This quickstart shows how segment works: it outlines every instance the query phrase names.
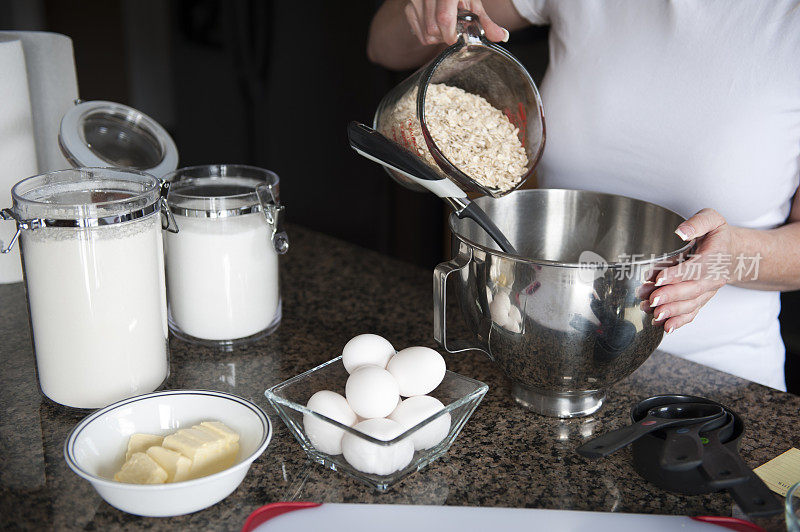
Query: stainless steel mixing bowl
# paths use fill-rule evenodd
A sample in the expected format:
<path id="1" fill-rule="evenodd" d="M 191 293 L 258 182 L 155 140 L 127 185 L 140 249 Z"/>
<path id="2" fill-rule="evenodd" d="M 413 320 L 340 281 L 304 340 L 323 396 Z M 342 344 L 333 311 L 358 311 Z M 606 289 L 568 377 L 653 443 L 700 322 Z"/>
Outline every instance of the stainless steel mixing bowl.
<path id="1" fill-rule="evenodd" d="M 434 335 L 437 342 L 450 354 L 475 348 L 486 352 L 512 381 L 512 393 L 516 401 L 534 411 L 548 416 L 569 417 L 588 415 L 601 407 L 607 388 L 636 370 L 658 346 L 664 333 L 662 324 L 653 322 L 652 310 L 647 299 L 655 288 L 651 281 L 660 269 L 682 260 L 694 244 L 680 240 L 673 231 L 685 218 L 660 206 L 626 197 L 586 191 L 545 189 L 515 191 L 500 199 L 481 198 L 476 201 L 516 247 L 519 256 L 505 254 L 473 221 L 450 216 L 453 259 L 437 266 L 434 275 Z M 446 339 L 446 287 L 451 275 L 462 313 L 473 336 L 467 340 Z"/>

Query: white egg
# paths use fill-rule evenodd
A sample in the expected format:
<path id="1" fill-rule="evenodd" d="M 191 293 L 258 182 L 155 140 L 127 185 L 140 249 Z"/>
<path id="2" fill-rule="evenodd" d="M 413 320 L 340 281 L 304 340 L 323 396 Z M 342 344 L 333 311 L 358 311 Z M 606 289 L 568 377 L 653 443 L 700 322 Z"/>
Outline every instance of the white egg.
<path id="1" fill-rule="evenodd" d="M 401 396 L 408 397 L 427 394 L 434 390 L 443 380 L 447 366 L 442 356 L 436 351 L 427 347 L 417 346 L 407 348 L 400 351 L 390 359 L 386 369 L 392 374 L 399 384 Z"/>
<path id="2" fill-rule="evenodd" d="M 359 416 L 366 419 L 386 417 L 392 412 L 398 403 L 399 395 L 399 386 L 395 378 L 385 369 L 378 366 L 367 365 L 357 368 L 349 377 L 346 383 L 345 390 L 347 401 L 354 412 Z"/>
<path id="3" fill-rule="evenodd" d="M 389 341 L 379 335 L 371 334 L 361 334 L 351 339 L 345 345 L 342 352 L 342 361 L 347 372 L 351 373 L 360 366 L 369 365 L 374 365 L 385 368 L 389 360 L 395 353 L 395 349 Z"/>
<path id="4" fill-rule="evenodd" d="M 332 455 L 336 455 L 342 453 L 342 438 L 345 431 L 327 421 L 309 414 L 304 414 L 303 421 L 305 432 L 314 447 L 321 452 Z M 309 400 L 306 406 L 311 410 L 348 426 L 354 426 L 357 421 L 357 416 L 343 396 L 331 391 L 323 390 L 315 393 Z"/>
<path id="5" fill-rule="evenodd" d="M 368 418 L 362 418 L 362 417 L 357 415 L 357 423 L 359 423 L 366 420 Z M 397 404 L 395 407 L 395 409 L 402 403 L 403 399 L 398 395 L 398 399 Z"/>
<path id="6" fill-rule="evenodd" d="M 411 462 L 414 452 L 414 446 L 410 438 L 405 438 L 399 442 L 391 445 L 379 445 L 365 440 L 352 434 L 346 433 L 342 441 L 342 447 L 344 458 L 355 468 L 362 472 L 383 475 L 387 475 L 404 468 Z M 401 425 L 395 421 L 383 418 L 369 419 L 355 425 L 354 429 L 380 440 L 388 441 L 402 433 L 403 429 Z"/>
<path id="7" fill-rule="evenodd" d="M 410 429 L 431 416 L 444 409 L 443 403 L 434 397 L 423 395 L 408 398 L 401 403 L 388 418 L 398 422 L 403 427 L 403 431 Z M 449 434 L 451 423 L 451 413 L 445 413 L 416 431 L 409 436 L 413 442 L 415 450 L 423 450 L 432 448 L 441 442 Z"/>

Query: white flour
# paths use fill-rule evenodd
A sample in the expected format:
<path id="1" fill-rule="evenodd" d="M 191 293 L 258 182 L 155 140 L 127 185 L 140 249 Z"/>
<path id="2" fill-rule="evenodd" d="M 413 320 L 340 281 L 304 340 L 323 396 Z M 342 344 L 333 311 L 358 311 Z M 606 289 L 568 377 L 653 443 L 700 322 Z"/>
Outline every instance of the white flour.
<path id="1" fill-rule="evenodd" d="M 50 228 L 22 232 L 22 247 L 39 379 L 43 393 L 57 403 L 78 408 L 99 408 L 121 399 L 155 390 L 168 376 L 167 318 L 160 218 L 155 214 L 141 220 L 87 230 Z"/>
<path id="2" fill-rule="evenodd" d="M 231 340 L 247 337 L 263 331 L 273 322 L 279 305 L 278 258 L 270 239 L 271 231 L 262 212 L 223 218 L 200 218 L 175 215 L 180 233 L 166 233 L 166 259 L 168 294 L 172 321 L 182 332 L 197 338 L 209 340 Z"/>

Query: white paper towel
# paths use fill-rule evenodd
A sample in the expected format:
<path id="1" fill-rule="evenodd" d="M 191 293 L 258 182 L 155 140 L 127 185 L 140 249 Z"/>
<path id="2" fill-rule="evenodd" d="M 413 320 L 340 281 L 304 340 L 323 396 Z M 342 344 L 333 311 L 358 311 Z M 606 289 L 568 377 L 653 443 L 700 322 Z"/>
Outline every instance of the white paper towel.
<path id="1" fill-rule="evenodd" d="M 20 40 L 0 35 L 0 105 L 0 194 L 1 208 L 11 206 L 11 187 L 20 180 L 37 174 L 37 159 L 32 118 L 32 112 L 23 46 Z M 11 253 L 0 255 L 0 283 L 10 283 L 22 281 L 22 274 L 18 243 Z M 12 221 L 0 221 L 0 239 L 6 247 L 16 231 L 16 224 Z"/>
<path id="2" fill-rule="evenodd" d="M 47 172 L 71 167 L 61 152 L 58 143 L 59 128 L 62 117 L 73 105 L 78 96 L 78 89 L 72 42 L 70 38 L 60 34 L 45 32 L 0 32 L 0 38 L 6 37 L 20 40 L 24 51 L 28 80 L 36 146 L 39 173 Z"/>

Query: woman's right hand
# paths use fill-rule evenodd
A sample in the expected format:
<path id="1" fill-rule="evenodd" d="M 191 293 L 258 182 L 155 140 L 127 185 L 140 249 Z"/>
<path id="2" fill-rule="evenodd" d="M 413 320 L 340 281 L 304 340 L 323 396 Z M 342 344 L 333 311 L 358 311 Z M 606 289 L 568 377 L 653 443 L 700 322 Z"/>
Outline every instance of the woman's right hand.
<path id="1" fill-rule="evenodd" d="M 443 43 L 450 45 L 457 41 L 456 26 L 456 19 L 459 8 L 468 10 L 476 14 L 484 30 L 486 38 L 494 42 L 507 42 L 509 35 L 508 31 L 491 20 L 487 14 L 482 4 L 482 0 L 407 0 L 403 10 L 412 32 L 423 46 Z"/>

